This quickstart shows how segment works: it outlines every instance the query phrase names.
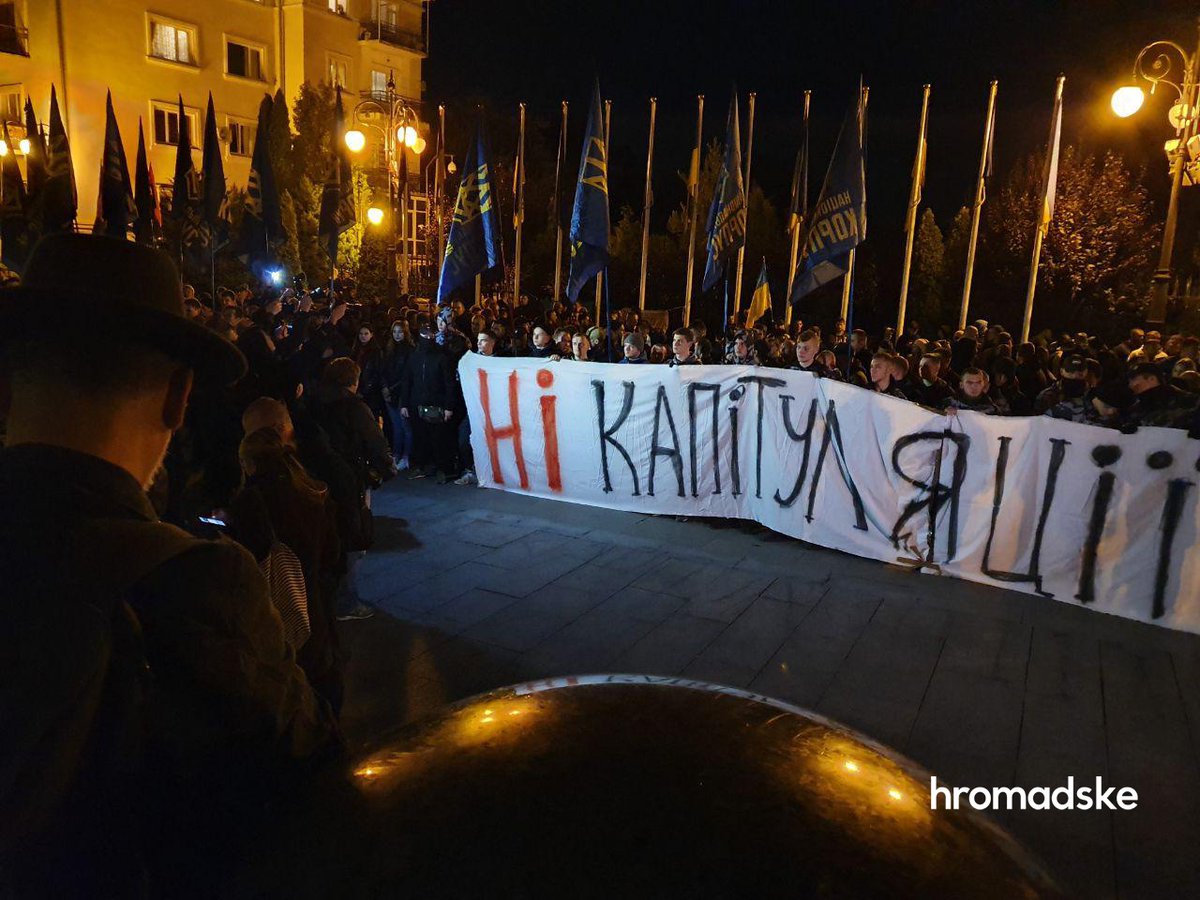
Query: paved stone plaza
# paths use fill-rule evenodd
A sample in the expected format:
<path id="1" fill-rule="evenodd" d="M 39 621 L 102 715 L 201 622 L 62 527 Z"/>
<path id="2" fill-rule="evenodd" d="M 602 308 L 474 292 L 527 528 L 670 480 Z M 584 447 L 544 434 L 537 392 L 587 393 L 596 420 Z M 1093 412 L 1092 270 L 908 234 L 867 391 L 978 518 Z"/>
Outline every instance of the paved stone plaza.
<path id="1" fill-rule="evenodd" d="M 420 716 L 441 704 L 509 683 L 554 675 L 617 671 L 687 676 L 755 690 L 818 711 L 898 750 L 950 783 L 968 786 L 1058 786 L 1074 778 L 1136 788 L 1140 806 L 1132 812 L 1030 811 L 997 815 L 1072 889 L 1085 897 L 1200 897 L 1200 638 L 1076 608 L 1065 603 L 911 571 L 807 545 L 748 523 L 685 522 L 401 478 L 376 493 L 377 544 L 362 567 L 362 596 L 386 614 L 345 625 L 349 685 L 344 720 L 352 743 Z"/>

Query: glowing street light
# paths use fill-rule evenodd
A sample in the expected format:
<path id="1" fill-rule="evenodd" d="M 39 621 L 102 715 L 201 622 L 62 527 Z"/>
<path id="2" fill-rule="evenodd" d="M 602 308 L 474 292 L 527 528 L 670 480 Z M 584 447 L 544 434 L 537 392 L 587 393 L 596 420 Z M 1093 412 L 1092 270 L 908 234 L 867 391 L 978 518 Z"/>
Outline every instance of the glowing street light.
<path id="1" fill-rule="evenodd" d="M 419 138 L 417 130 L 412 125 L 405 125 L 397 130 L 397 139 L 403 142 L 406 147 L 413 148 Z"/>
<path id="2" fill-rule="evenodd" d="M 427 141 L 422 137 L 418 136 L 415 142 L 411 146 L 412 151 L 418 155 L 423 153 L 427 146 Z"/>
<path id="3" fill-rule="evenodd" d="M 1121 118 L 1127 118 L 1137 112 L 1143 105 L 1145 98 L 1144 92 L 1140 87 L 1133 85 L 1125 85 L 1117 89 L 1112 95 L 1111 106 L 1114 113 Z"/>
<path id="4" fill-rule="evenodd" d="M 1188 145 L 1197 133 L 1196 107 L 1200 97 L 1200 87 L 1197 76 L 1200 65 L 1200 49 L 1191 55 L 1175 41 L 1159 40 L 1145 46 L 1136 57 L 1133 68 L 1133 77 L 1150 83 L 1152 94 L 1162 84 L 1175 91 L 1176 98 L 1168 117 L 1176 137 L 1164 144 L 1170 167 L 1171 187 L 1158 266 L 1153 278 L 1153 290 L 1147 317 L 1149 323 L 1160 324 L 1165 322 L 1172 272 L 1171 268 L 1174 242 L 1178 218 L 1179 194 L 1189 162 Z M 1120 87 L 1113 93 L 1111 104 L 1115 114 L 1123 118 L 1131 116 L 1142 107 L 1145 97 L 1141 88 L 1131 84 Z"/>
<path id="5" fill-rule="evenodd" d="M 362 151 L 365 146 L 366 138 L 363 132 L 357 129 L 353 129 L 346 132 L 344 136 L 344 141 L 347 147 L 351 152 L 356 153 Z"/>
<path id="6" fill-rule="evenodd" d="M 372 205 L 367 211 L 367 218 L 370 224 L 374 226 L 378 226 L 383 222 L 384 216 L 384 211 L 380 208 Z"/>
<path id="7" fill-rule="evenodd" d="M 9 148 L 8 144 L 4 140 L 0 139 L 0 158 L 6 157 L 9 152 Z"/>
<path id="8" fill-rule="evenodd" d="M 29 138 L 21 138 L 18 144 L 21 154 L 28 155 L 32 146 Z"/>

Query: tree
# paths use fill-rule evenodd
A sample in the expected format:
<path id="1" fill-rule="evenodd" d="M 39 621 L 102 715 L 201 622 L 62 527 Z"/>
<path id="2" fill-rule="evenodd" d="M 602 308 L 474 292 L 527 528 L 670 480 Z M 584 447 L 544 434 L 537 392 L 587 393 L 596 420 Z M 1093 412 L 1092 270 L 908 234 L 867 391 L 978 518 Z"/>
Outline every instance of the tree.
<path id="1" fill-rule="evenodd" d="M 926 333 L 933 334 L 935 327 L 948 321 L 943 309 L 943 289 L 946 278 L 945 249 L 942 233 L 931 209 L 926 208 L 921 215 L 914 247 L 909 295 L 910 318 L 915 318 L 926 326 Z"/>
<path id="2" fill-rule="evenodd" d="M 1144 303 L 1160 234 L 1141 176 L 1133 177 L 1119 154 L 1109 151 L 1101 157 L 1066 147 L 1060 159 L 1054 215 L 1044 242 L 1038 277 L 1035 316 L 1042 327 L 1073 328 L 1087 314 L 1108 314 L 1120 307 Z M 1031 259 L 1033 234 L 1041 204 L 1044 156 L 1035 154 L 1018 165 L 986 209 L 982 248 L 986 254 L 987 285 L 975 282 L 1006 315 L 1020 316 Z"/>
<path id="3" fill-rule="evenodd" d="M 943 305 L 951 312 L 960 306 L 965 273 L 971 222 L 971 209 L 963 205 L 958 211 L 945 238 L 944 265 L 944 280 L 942 289 Z"/>

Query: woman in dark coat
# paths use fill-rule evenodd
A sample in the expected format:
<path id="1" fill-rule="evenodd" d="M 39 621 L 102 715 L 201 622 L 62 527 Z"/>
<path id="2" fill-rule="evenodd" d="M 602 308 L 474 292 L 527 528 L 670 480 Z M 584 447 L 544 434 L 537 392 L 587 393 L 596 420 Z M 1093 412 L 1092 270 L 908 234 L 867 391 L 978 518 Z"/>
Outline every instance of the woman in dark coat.
<path id="1" fill-rule="evenodd" d="M 340 565 L 340 548 L 336 510 L 326 485 L 312 478 L 300 462 L 293 447 L 283 442 L 277 429 L 268 427 L 245 436 L 238 450 L 247 482 L 227 509 L 228 532 L 263 564 L 276 540 L 287 546 L 300 561 L 306 587 L 309 636 L 296 651 L 296 662 L 303 669 L 314 689 L 329 702 L 335 714 L 340 710 L 343 693 L 343 679 L 335 630 L 334 599 Z"/>
<path id="2" fill-rule="evenodd" d="M 424 325 L 416 347 L 409 358 L 401 380 L 400 412 L 413 427 L 414 441 L 409 477 L 416 478 L 428 476 L 440 468 L 440 482 L 457 477 L 455 435 L 450 426 L 458 399 L 454 365 L 448 352 L 436 343 L 432 327 Z"/>
<path id="3" fill-rule="evenodd" d="M 390 427 L 388 433 L 392 454 L 399 470 L 408 468 L 412 442 L 412 429 L 407 419 L 400 414 L 401 381 L 405 367 L 413 349 L 404 320 L 396 318 L 391 324 L 389 340 L 381 359 L 382 390 L 385 416 Z"/>

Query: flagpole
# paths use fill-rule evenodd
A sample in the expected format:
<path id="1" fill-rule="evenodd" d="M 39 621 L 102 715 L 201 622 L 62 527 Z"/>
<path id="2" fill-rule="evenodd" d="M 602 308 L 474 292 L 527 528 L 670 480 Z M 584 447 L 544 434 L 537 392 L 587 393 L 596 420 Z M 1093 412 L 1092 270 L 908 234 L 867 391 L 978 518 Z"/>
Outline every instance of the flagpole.
<path id="1" fill-rule="evenodd" d="M 526 104 L 522 102 L 519 106 L 519 132 L 516 171 L 514 175 L 516 182 L 514 218 L 516 222 L 515 235 L 513 292 L 512 307 L 514 314 L 518 303 L 520 292 L 522 242 L 524 212 L 524 163 Z"/>
<path id="2" fill-rule="evenodd" d="M 595 304 L 596 308 L 595 323 L 598 327 L 601 322 L 601 308 L 606 269 L 597 273 L 595 287 Z M 605 100 L 605 153 L 606 165 L 611 156 L 611 145 L 610 141 L 611 133 L 611 100 Z"/>
<path id="3" fill-rule="evenodd" d="M 904 333 L 905 320 L 918 208 L 920 204 L 925 164 L 927 119 L 930 85 L 925 83 L 923 90 L 918 141 L 905 227 L 906 237 L 896 330 L 897 338 Z"/>
<path id="4" fill-rule="evenodd" d="M 697 95 L 697 110 L 696 142 L 693 152 L 695 184 L 689 184 L 690 220 L 688 229 L 686 277 L 683 318 L 684 327 L 690 326 L 691 305 L 694 275 L 694 253 L 697 225 L 698 207 L 699 173 L 702 166 L 702 135 L 704 95 Z M 689 181 L 694 173 L 689 165 Z"/>
<path id="5" fill-rule="evenodd" d="M 800 238 L 807 212 L 807 151 L 809 128 L 809 117 L 811 90 L 805 90 L 804 95 L 803 120 L 804 132 L 804 164 L 802 181 L 799 186 L 802 214 L 797 217 L 792 229 L 787 286 L 785 297 L 785 328 L 791 326 L 793 309 L 790 299 L 796 271 Z"/>
<path id="6" fill-rule="evenodd" d="M 445 248 L 444 239 L 444 213 L 443 208 L 445 152 L 445 105 L 440 103 L 438 109 L 439 123 L 438 146 L 434 184 L 434 198 L 438 233 L 437 238 L 437 271 L 440 273 L 444 257 Z"/>
<path id="7" fill-rule="evenodd" d="M 556 231 L 555 258 L 554 291 L 553 299 L 556 303 L 561 296 L 562 250 L 563 242 L 563 235 L 561 209 L 561 171 L 565 156 L 566 139 L 568 116 L 568 103 L 565 99 L 561 105 L 561 123 L 559 148 L 556 164 L 554 202 L 555 209 L 551 212 L 554 218 Z"/>
<path id="8" fill-rule="evenodd" d="M 639 290 L 639 310 L 643 312 L 645 308 L 648 252 L 650 230 L 650 214 L 652 203 L 652 166 L 654 150 L 656 107 L 657 101 L 655 97 L 650 97 L 650 121 L 643 209 L 643 220 Z"/>
<path id="9" fill-rule="evenodd" d="M 753 145 L 756 93 L 750 92 L 748 102 L 748 131 L 744 187 L 746 202 L 746 225 L 742 244 L 738 251 L 734 298 L 733 303 L 735 316 L 740 310 L 740 302 L 743 280 L 743 269 L 746 237 L 748 233 L 748 214 L 750 202 L 750 179 Z"/>
<path id="10" fill-rule="evenodd" d="M 847 326 L 849 326 L 848 313 L 852 295 L 852 289 L 856 258 L 856 247 L 848 250 L 847 269 L 843 282 L 843 292 L 841 302 L 841 312 L 840 317 Z M 860 145 L 864 145 L 863 150 L 865 163 L 865 140 L 864 129 L 867 103 L 869 98 L 869 87 L 860 87 L 860 104 L 858 118 L 859 135 Z M 849 330 L 847 330 L 847 342 L 849 339 Z"/>
<path id="11" fill-rule="evenodd" d="M 1049 221 L 1046 217 L 1046 207 L 1050 186 L 1050 176 L 1057 174 L 1050 169 L 1050 160 L 1057 147 L 1047 146 L 1047 177 L 1044 182 L 1042 200 L 1038 215 L 1038 221 L 1033 244 L 1032 258 L 1027 290 L 1020 342 L 1025 343 L 1029 341 L 1033 304 L 1042 247 L 1045 234 L 1049 226 Z M 1059 75 L 1056 82 L 1054 109 L 1052 114 L 1051 143 L 1058 140 L 1055 127 L 1055 121 L 1061 114 L 1060 106 L 1065 76 Z"/>
<path id="12" fill-rule="evenodd" d="M 482 273 L 475 275 L 475 305 L 477 306 L 481 304 L 482 292 Z"/>
<path id="13" fill-rule="evenodd" d="M 967 322 L 969 305 L 981 212 L 985 197 L 985 183 L 992 154 L 992 143 L 994 139 L 994 115 L 998 81 L 992 80 L 990 85 L 983 146 L 981 153 L 969 238 L 958 329 L 965 329 Z"/>

